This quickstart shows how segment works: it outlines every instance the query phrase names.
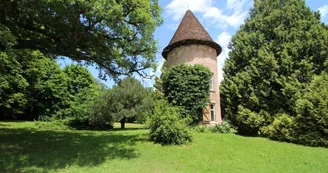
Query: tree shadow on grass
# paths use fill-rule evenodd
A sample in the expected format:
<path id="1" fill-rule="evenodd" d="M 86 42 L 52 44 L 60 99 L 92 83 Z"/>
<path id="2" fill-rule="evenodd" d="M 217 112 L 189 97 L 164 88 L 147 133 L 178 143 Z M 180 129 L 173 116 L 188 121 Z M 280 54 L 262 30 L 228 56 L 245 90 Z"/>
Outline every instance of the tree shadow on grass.
<path id="1" fill-rule="evenodd" d="M 89 167 L 96 166 L 106 161 L 118 158 L 125 159 L 130 159 L 135 158 L 139 155 L 134 146 L 136 141 L 144 135 L 141 133 L 109 132 L 96 132 L 84 131 L 80 132 L 74 131 L 42 131 L 35 129 L 20 128 L 16 129 L 12 129 L 0 128 L 0 172 L 42 172 L 55 171 L 70 166 L 87 166 Z"/>

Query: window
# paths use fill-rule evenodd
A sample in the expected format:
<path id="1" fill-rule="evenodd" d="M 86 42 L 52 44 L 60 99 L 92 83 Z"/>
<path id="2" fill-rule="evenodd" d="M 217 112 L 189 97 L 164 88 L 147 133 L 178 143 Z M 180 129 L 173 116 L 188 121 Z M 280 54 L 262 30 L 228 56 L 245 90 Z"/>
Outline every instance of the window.
<path id="1" fill-rule="evenodd" d="M 210 107 L 211 121 L 215 121 L 215 117 L 216 119 L 215 114 L 215 105 L 216 104 L 212 103 L 211 102 Z"/>
<path id="2" fill-rule="evenodd" d="M 214 91 L 214 80 L 213 75 L 210 80 L 210 91 Z"/>

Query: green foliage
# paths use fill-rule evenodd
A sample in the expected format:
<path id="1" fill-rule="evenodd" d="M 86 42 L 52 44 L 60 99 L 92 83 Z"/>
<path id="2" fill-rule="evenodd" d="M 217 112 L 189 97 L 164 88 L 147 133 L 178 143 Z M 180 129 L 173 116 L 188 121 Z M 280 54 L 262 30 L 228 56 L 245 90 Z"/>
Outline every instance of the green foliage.
<path id="1" fill-rule="evenodd" d="M 129 74 L 133 72 L 138 72 L 146 68 L 155 67 L 155 55 L 157 51 L 156 41 L 153 36 L 156 27 L 162 24 L 162 18 L 160 17 L 161 9 L 157 0 L 124 0 L 120 1 L 104 0 L 91 0 L 87 1 L 75 0 L 31 0 L 9 1 L 5 0 L 0 2 L 0 50 L 5 50 L 10 48 L 23 50 L 21 49 L 39 50 L 46 55 L 54 57 L 65 56 L 79 62 L 83 60 L 87 64 L 91 64 L 96 63 L 101 71 L 100 75 L 105 78 L 105 74 L 111 77 L 117 78 L 120 74 Z"/>
<path id="2" fill-rule="evenodd" d="M 266 126 L 261 129 L 261 133 L 266 136 L 270 137 L 270 138 L 282 141 L 295 141 L 295 136 L 293 127 L 295 126 L 295 122 L 294 118 L 286 114 L 277 114 L 279 115 L 275 115 L 275 117 L 272 123 L 268 126 Z"/>
<path id="3" fill-rule="evenodd" d="M 126 121 L 126 119 L 132 117 L 136 117 L 142 119 L 142 116 L 149 113 L 148 110 L 150 110 L 152 106 L 152 100 L 150 94 L 148 94 L 149 90 L 143 87 L 139 81 L 132 77 L 128 77 L 120 81 L 118 85 L 113 87 L 112 89 L 107 92 L 104 99 L 99 101 L 103 101 L 106 103 L 101 105 L 98 110 L 102 117 L 108 115 L 110 120 L 121 121 L 121 128 L 124 129 L 124 125 Z"/>
<path id="4" fill-rule="evenodd" d="M 89 116 L 90 112 L 89 108 L 91 103 L 97 95 L 97 93 L 100 88 L 97 88 L 95 80 L 91 73 L 85 68 L 79 65 L 73 64 L 66 66 L 63 70 L 63 72 L 66 76 L 67 86 L 66 91 L 67 89 L 67 106 L 62 108 L 57 114 L 58 118 L 63 119 L 67 117 L 73 118 L 71 117 L 82 117 Z"/>
<path id="5" fill-rule="evenodd" d="M 231 125 L 227 122 L 223 121 L 225 122 L 220 123 L 222 124 L 217 124 L 213 127 L 210 127 L 212 132 L 223 133 L 232 133 L 232 129 Z"/>
<path id="6" fill-rule="evenodd" d="M 160 100 L 162 101 L 157 101 L 155 104 L 154 114 L 149 121 L 150 133 L 150 139 L 156 143 L 159 143 L 163 145 L 173 144 L 177 145 L 184 144 L 192 140 L 192 138 L 189 131 L 187 126 L 186 119 L 182 119 L 180 115 L 179 114 L 179 108 L 176 107 L 171 105 L 164 100 Z"/>
<path id="7" fill-rule="evenodd" d="M 209 132 L 218 133 L 233 133 L 233 129 L 231 125 L 228 122 L 224 121 L 220 124 L 216 124 L 213 126 L 206 126 L 202 125 L 194 126 L 193 129 L 194 130 L 199 133 L 205 133 Z"/>
<path id="8" fill-rule="evenodd" d="M 162 80 L 156 76 L 155 79 L 155 81 L 154 86 L 155 90 L 152 94 L 152 97 L 157 100 L 164 99 L 164 95 L 163 91 Z"/>
<path id="9" fill-rule="evenodd" d="M 95 101 L 98 105 L 105 100 L 96 100 L 96 98 L 105 88 L 95 81 L 91 74 L 85 68 L 78 65 L 70 65 L 61 70 L 56 62 L 46 57 L 38 51 L 31 51 L 27 50 L 21 51 L 10 50 L 5 52 L 0 52 L 0 103 L 1 119 L 20 119 L 27 120 L 60 121 L 65 119 L 65 123 L 76 128 L 82 129 L 85 125 L 87 129 L 103 128 L 107 124 L 112 125 L 113 120 L 103 119 L 94 114 L 91 108 Z"/>
<path id="10" fill-rule="evenodd" d="M 87 117 L 76 117 L 74 118 L 68 118 L 64 120 L 64 124 L 69 127 L 78 130 L 105 130 L 112 129 L 113 127 L 113 123 L 108 121 L 106 121 L 103 119 L 97 118 L 99 119 L 94 119 Z"/>
<path id="11" fill-rule="evenodd" d="M 108 108 L 108 102 L 107 104 L 108 98 L 108 93 L 111 92 L 110 90 L 103 88 L 97 91 L 99 91 L 99 92 L 92 102 L 89 105 L 90 113 L 89 111 L 88 121 L 95 129 L 98 125 L 98 129 L 102 129 L 102 127 L 106 128 L 107 127 L 111 128 L 112 127 L 115 120 L 113 116 L 111 115 L 112 113 L 110 108 Z M 99 84 L 98 87 L 100 87 Z"/>
<path id="12" fill-rule="evenodd" d="M 43 56 L 43 54 L 38 51 L 32 51 L 25 50 L 21 51 L 8 51 L 0 53 L 0 65 L 1 63 L 0 76 L 1 83 L 0 86 L 0 109 L 3 113 L 1 118 L 10 118 L 30 120 L 43 118 L 57 113 L 62 107 L 66 105 L 67 97 L 67 86 L 66 77 L 62 72 L 56 62 Z"/>
<path id="13" fill-rule="evenodd" d="M 71 130 L 72 128 L 66 125 L 65 122 L 66 121 L 60 120 L 54 120 L 50 122 L 42 121 L 35 121 L 35 125 L 37 128 L 51 130 Z"/>
<path id="14" fill-rule="evenodd" d="M 198 126 L 194 126 L 193 129 L 194 130 L 199 133 L 205 133 L 209 131 L 210 130 L 207 126 L 199 125 Z"/>
<path id="15" fill-rule="evenodd" d="M 253 112 L 252 111 L 248 109 L 243 107 L 244 106 L 239 105 L 237 114 L 236 119 L 237 124 L 238 132 L 242 134 L 252 135 L 256 135 L 261 126 L 263 126 L 265 119 L 261 114 Z"/>
<path id="16" fill-rule="evenodd" d="M 0 43 L 4 48 L 9 49 L 14 45 L 16 44 L 16 40 L 15 38 L 10 31 L 8 27 L 7 27 L 1 23 L 0 24 Z"/>
<path id="17" fill-rule="evenodd" d="M 316 146 L 328 146 L 328 87 L 327 89 L 328 83 L 328 73 L 323 73 L 320 75 L 314 76 L 312 82 L 308 85 L 307 90 L 302 97 L 302 98 L 296 101 L 296 108 L 297 115 L 295 118 L 295 122 L 296 126 L 294 130 L 296 134 L 294 135 L 298 137 L 297 143 L 299 143 L 311 145 Z"/>
<path id="18" fill-rule="evenodd" d="M 202 110 L 209 102 L 209 89 L 210 79 L 212 75 L 209 69 L 202 65 L 189 65 L 181 64 L 173 67 L 167 70 L 163 73 L 161 77 L 162 81 L 163 92 L 165 96 L 172 105 L 183 107 L 185 112 L 183 114 L 184 118 L 185 116 L 190 115 L 192 119 L 194 124 L 200 123 L 198 122 L 202 120 Z"/>
<path id="19" fill-rule="evenodd" d="M 19 114 L 23 112 L 28 101 L 26 97 L 26 91 L 29 85 L 29 84 L 26 80 L 23 75 L 22 66 L 16 59 L 16 54 L 13 52 L 0 52 L 0 106 L 1 118 L 11 117 L 11 116 Z"/>
<path id="20" fill-rule="evenodd" d="M 328 48 L 327 44 L 328 36 L 328 31 L 326 26 L 320 22 L 320 18 L 318 13 L 314 13 L 305 5 L 305 1 L 301 0 L 263 0 L 259 1 L 254 1 L 254 8 L 250 11 L 250 16 L 240 28 L 232 39 L 230 46 L 231 51 L 223 69 L 224 73 L 224 79 L 220 86 L 223 114 L 232 124 L 238 128 L 238 132 L 244 134 L 257 134 L 261 128 L 271 124 L 270 128 L 278 127 L 279 121 L 285 122 L 286 117 L 280 118 L 274 117 L 279 115 L 286 114 L 298 124 L 296 119 L 311 119 L 309 115 L 316 114 L 317 110 L 311 109 L 310 100 L 306 101 L 302 97 L 303 94 L 309 92 L 306 88 L 312 82 L 312 76 L 322 74 L 320 73 L 328 68 Z M 315 123 L 308 123 L 307 129 L 315 129 L 317 128 Z M 319 144 L 323 141 L 317 137 L 326 135 L 321 132 L 316 134 Z M 301 130 L 303 135 L 311 135 L 310 130 Z M 316 145 L 314 142 L 305 142 L 311 145 Z M 300 107 L 307 108 L 301 112 Z M 280 136 L 280 130 L 278 130 L 276 135 Z M 327 127 L 322 126 L 320 131 Z M 319 122 L 327 121 L 323 119 Z M 265 133 L 271 136 L 271 133 Z M 272 123 L 276 121 L 274 126 Z"/>

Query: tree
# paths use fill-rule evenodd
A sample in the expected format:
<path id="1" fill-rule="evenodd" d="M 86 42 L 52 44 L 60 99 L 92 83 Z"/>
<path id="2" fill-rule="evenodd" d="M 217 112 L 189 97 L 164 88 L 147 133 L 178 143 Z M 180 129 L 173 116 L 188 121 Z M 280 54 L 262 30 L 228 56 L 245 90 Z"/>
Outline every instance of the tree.
<path id="1" fill-rule="evenodd" d="M 224 73 L 224 79 L 220 86 L 222 103 L 224 114 L 227 119 L 238 128 L 238 132 L 244 134 L 253 135 L 259 133 L 260 129 L 273 123 L 274 119 L 280 116 L 279 121 L 287 122 L 291 122 L 294 117 L 299 116 L 307 117 L 307 114 L 300 114 L 296 111 L 297 101 L 306 91 L 306 87 L 312 80 L 312 76 L 321 74 L 322 71 L 328 68 L 328 31 L 326 26 L 320 22 L 320 16 L 317 12 L 313 13 L 305 4 L 304 0 L 255 0 L 254 7 L 250 12 L 250 16 L 240 28 L 232 39 L 230 46 L 231 51 L 223 69 Z M 290 118 L 286 119 L 287 114 Z"/>
<path id="2" fill-rule="evenodd" d="M 0 109 L 2 117 L 8 119 L 8 118 L 29 120 L 47 119 L 51 117 L 58 119 L 64 119 L 68 117 L 78 117 L 89 116 L 90 113 L 89 106 L 93 100 L 97 95 L 98 89 L 94 78 L 86 68 L 78 65 L 74 65 L 66 66 L 62 71 L 56 62 L 46 57 L 39 51 L 20 50 L 8 50 L 8 51 L 0 53 L 0 83 Z"/>
<path id="3" fill-rule="evenodd" d="M 52 0 L 1 0 L 0 5 L 0 50 L 6 50 L 11 48 L 23 50 L 21 49 L 39 50 L 47 56 L 55 57 L 60 56 L 65 56 L 77 61 L 82 61 L 87 64 L 91 64 L 96 63 L 101 71 L 102 77 L 105 77 L 104 73 L 115 78 L 119 75 L 129 74 L 135 72 L 142 74 L 140 71 L 154 66 L 155 56 L 157 50 L 156 41 L 152 35 L 156 27 L 163 23 L 160 14 L 161 10 L 157 0 L 91 0 L 87 1 L 81 0 L 64 0 L 60 1 Z"/>
<path id="4" fill-rule="evenodd" d="M 210 79 L 212 74 L 208 68 L 202 65 L 190 65 L 180 64 L 166 70 L 161 76 L 162 82 L 163 92 L 165 96 L 171 104 L 175 106 L 179 106 L 183 107 L 185 112 L 182 115 L 186 116 L 190 115 L 192 119 L 194 124 L 199 123 L 202 119 L 202 110 L 209 102 L 209 95 Z"/>
<path id="5" fill-rule="evenodd" d="M 67 76 L 67 89 L 68 93 L 67 97 L 67 101 L 69 105 L 65 108 L 62 109 L 60 113 L 60 118 L 71 117 L 77 117 L 88 116 L 90 113 L 89 109 L 88 111 L 88 106 L 90 106 L 91 102 L 96 96 L 99 88 L 97 88 L 95 79 L 92 75 L 86 68 L 76 64 L 72 64 L 68 66 L 67 66 L 63 69 L 63 73 Z"/>
<path id="6" fill-rule="evenodd" d="M 120 121 L 121 125 L 121 129 L 125 129 L 125 123 L 127 118 L 136 116 L 140 112 L 139 109 L 142 105 L 142 104 L 146 102 L 147 103 L 146 99 L 151 96 L 149 95 L 151 94 L 147 94 L 147 89 L 144 88 L 139 81 L 134 78 L 130 77 L 128 77 L 117 83 L 119 84 L 109 91 L 108 96 L 106 101 L 107 103 L 106 108 L 110 111 L 108 111 L 110 116 L 114 117 L 115 121 Z"/>
<path id="7" fill-rule="evenodd" d="M 1 66 L 0 73 L 0 106 L 1 114 L 5 116 L 1 118 L 11 118 L 29 120 L 38 119 L 42 117 L 49 117 L 56 113 L 66 105 L 67 97 L 67 79 L 64 73 L 63 74 L 56 62 L 46 57 L 38 51 L 33 51 L 25 50 L 19 51 L 12 50 L 0 53 L 0 62 Z"/>
<path id="8" fill-rule="evenodd" d="M 95 80 L 91 73 L 85 68 L 79 65 L 75 64 L 70 64 L 72 65 L 66 66 L 63 70 L 63 71 L 68 77 L 68 90 L 71 95 L 76 95 L 84 90 L 94 88 L 95 86 Z"/>
<path id="9" fill-rule="evenodd" d="M 22 65 L 15 59 L 16 54 L 13 52 L 0 52 L 0 105 L 1 119 L 9 118 L 13 118 L 17 115 L 23 113 L 28 100 L 27 101 L 26 95 L 26 91 L 29 85 L 23 75 L 22 69 Z"/>

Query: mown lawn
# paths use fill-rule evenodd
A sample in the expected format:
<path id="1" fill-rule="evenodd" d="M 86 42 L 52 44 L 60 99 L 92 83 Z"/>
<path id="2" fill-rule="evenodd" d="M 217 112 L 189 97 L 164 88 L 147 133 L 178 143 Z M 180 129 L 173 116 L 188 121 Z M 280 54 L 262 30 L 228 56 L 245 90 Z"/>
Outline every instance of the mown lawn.
<path id="1" fill-rule="evenodd" d="M 123 172 L 150 173 L 183 172 L 230 172 L 234 173 L 241 172 L 254 173 L 273 172 L 284 173 L 288 172 L 303 173 L 312 172 L 317 173 L 324 172 L 328 172 L 328 149 L 308 147 L 285 143 L 271 141 L 263 138 L 248 137 L 244 137 L 232 134 L 194 133 L 194 141 L 190 144 L 179 146 L 163 146 L 149 142 L 146 135 L 148 131 L 137 125 L 129 124 L 126 126 L 131 130 L 95 131 L 74 131 L 48 130 L 37 128 L 34 122 L 0 122 L 0 172 L 60 172 L 79 173 L 84 172 L 107 173 Z"/>

